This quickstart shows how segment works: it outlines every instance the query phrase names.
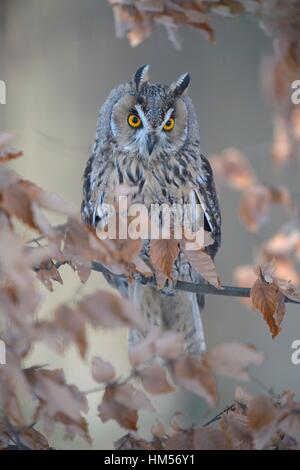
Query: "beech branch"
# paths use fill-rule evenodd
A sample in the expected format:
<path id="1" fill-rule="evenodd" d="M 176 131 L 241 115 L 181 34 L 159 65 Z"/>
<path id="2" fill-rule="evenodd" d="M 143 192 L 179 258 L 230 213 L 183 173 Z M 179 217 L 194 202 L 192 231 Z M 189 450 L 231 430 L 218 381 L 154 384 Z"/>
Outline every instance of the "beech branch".
<path id="1" fill-rule="evenodd" d="M 214 295 L 230 297 L 249 298 L 251 289 L 233 286 L 221 286 L 219 289 L 209 284 L 198 284 L 185 281 L 177 281 L 175 289 L 183 291 L 196 293 L 199 294 Z M 116 274 L 112 272 L 107 268 L 98 262 L 92 262 L 92 270 L 98 272 L 112 276 L 118 278 L 125 278 L 125 275 Z M 300 302 L 295 300 L 290 299 L 287 297 L 285 297 L 285 303 L 300 304 Z"/>

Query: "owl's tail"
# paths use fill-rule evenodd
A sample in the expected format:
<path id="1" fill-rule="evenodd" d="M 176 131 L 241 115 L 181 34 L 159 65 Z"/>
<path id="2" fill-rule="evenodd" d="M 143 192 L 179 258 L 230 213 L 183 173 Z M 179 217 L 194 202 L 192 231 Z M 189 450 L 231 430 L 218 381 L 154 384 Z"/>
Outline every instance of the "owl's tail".
<path id="1" fill-rule="evenodd" d="M 142 316 L 145 320 L 147 332 L 154 326 L 160 327 L 161 331 L 166 331 L 170 330 L 183 335 L 185 351 L 194 356 L 198 356 L 206 350 L 204 332 L 201 317 L 201 313 L 204 303 L 203 298 L 199 299 L 196 294 L 177 290 L 174 296 L 169 296 L 163 295 L 156 289 L 152 287 L 135 283 L 131 289 L 130 296 Z M 136 330 L 131 330 L 129 336 L 129 346 L 138 343 L 142 338 L 142 334 Z"/>

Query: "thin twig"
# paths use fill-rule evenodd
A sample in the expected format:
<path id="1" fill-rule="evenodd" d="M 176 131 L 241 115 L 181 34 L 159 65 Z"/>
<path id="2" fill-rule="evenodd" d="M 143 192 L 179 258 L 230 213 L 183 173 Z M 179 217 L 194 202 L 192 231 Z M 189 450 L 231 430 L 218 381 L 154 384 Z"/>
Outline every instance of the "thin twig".
<path id="1" fill-rule="evenodd" d="M 209 284 L 200 284 L 192 283 L 184 281 L 177 281 L 175 289 L 184 291 L 210 295 L 215 295 L 232 297 L 249 298 L 251 289 L 250 288 L 246 288 L 231 286 L 221 286 L 219 289 Z M 127 278 L 123 275 L 119 275 L 115 274 L 98 262 L 92 262 L 92 270 L 98 272 L 114 277 L 119 278 Z M 285 297 L 285 303 L 300 304 L 300 302 Z"/>
<path id="2" fill-rule="evenodd" d="M 215 416 L 205 423 L 204 422 L 203 427 L 206 427 L 219 420 L 223 415 L 224 414 L 229 412 L 230 411 L 234 411 L 236 404 L 234 403 L 228 406 L 223 410 Z"/>

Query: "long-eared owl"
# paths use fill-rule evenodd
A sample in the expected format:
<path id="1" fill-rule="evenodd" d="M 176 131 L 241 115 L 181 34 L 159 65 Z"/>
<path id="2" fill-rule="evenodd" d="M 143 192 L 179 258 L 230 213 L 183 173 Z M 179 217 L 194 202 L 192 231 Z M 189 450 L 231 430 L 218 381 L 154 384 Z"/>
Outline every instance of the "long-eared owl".
<path id="1" fill-rule="evenodd" d="M 210 232 L 214 242 L 206 250 L 213 258 L 221 243 L 221 218 L 212 171 L 209 162 L 201 152 L 199 140 L 199 129 L 193 105 L 187 93 L 190 80 L 189 74 L 185 74 L 169 86 L 151 83 L 148 78 L 148 66 L 143 66 L 136 72 L 132 81 L 114 88 L 101 108 L 97 123 L 96 138 L 92 153 L 87 163 L 84 175 L 82 214 L 83 221 L 89 225 L 95 226 L 101 218 L 102 208 L 115 188 L 123 184 L 134 187 L 134 200 L 147 206 L 154 204 L 188 204 L 201 205 L 204 215 L 204 229 Z M 178 290 L 160 291 L 153 283 L 144 284 L 137 280 L 128 287 L 126 282 L 112 277 L 108 280 L 118 287 L 122 295 L 130 297 L 146 320 L 149 328 L 155 324 L 163 330 L 172 330 L 183 333 L 186 351 L 196 356 L 206 349 L 201 317 L 204 301 L 203 296 Z M 176 262 L 176 279 L 194 282 L 204 282 L 200 274 L 195 271 L 181 253 Z M 133 331 L 129 334 L 131 343 L 140 340 L 139 332 Z"/>

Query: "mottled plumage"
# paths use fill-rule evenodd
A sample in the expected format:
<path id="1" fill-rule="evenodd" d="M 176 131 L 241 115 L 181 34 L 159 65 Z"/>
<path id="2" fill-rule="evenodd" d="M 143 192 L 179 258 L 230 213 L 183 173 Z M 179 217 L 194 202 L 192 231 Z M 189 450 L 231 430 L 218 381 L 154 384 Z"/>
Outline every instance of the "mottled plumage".
<path id="1" fill-rule="evenodd" d="M 121 184 L 137 187 L 133 195 L 132 202 L 144 203 L 147 207 L 154 203 L 182 204 L 184 203 L 201 204 L 205 214 L 205 229 L 211 232 L 214 243 L 207 248 L 208 253 L 214 257 L 220 244 L 221 236 L 221 217 L 210 164 L 200 151 L 198 123 L 192 103 L 186 92 L 190 79 L 188 73 L 182 76 L 169 87 L 148 82 L 148 66 L 144 66 L 136 72 L 133 81 L 113 89 L 100 111 L 97 124 L 95 144 L 84 174 L 82 217 L 87 224 L 95 226 L 105 215 L 102 211 L 103 204 L 107 202 L 114 189 Z M 187 350 L 194 354 L 199 354 L 205 347 L 200 311 L 203 307 L 203 297 L 190 293 L 177 291 L 167 288 L 161 292 L 151 285 L 143 285 L 137 281 L 131 287 L 128 292 L 126 283 L 108 279 L 116 284 L 123 295 L 128 293 L 149 323 L 158 325 L 163 329 L 170 329 L 184 333 Z M 203 281 L 198 273 L 194 271 L 181 253 L 174 266 L 174 278 L 196 282 Z M 142 255 L 147 260 L 149 244 L 145 243 Z M 131 341 L 136 341 L 140 338 L 138 332 L 131 332 Z M 139 128 L 133 128 L 129 123 L 130 116 L 134 116 L 132 124 Z"/>

